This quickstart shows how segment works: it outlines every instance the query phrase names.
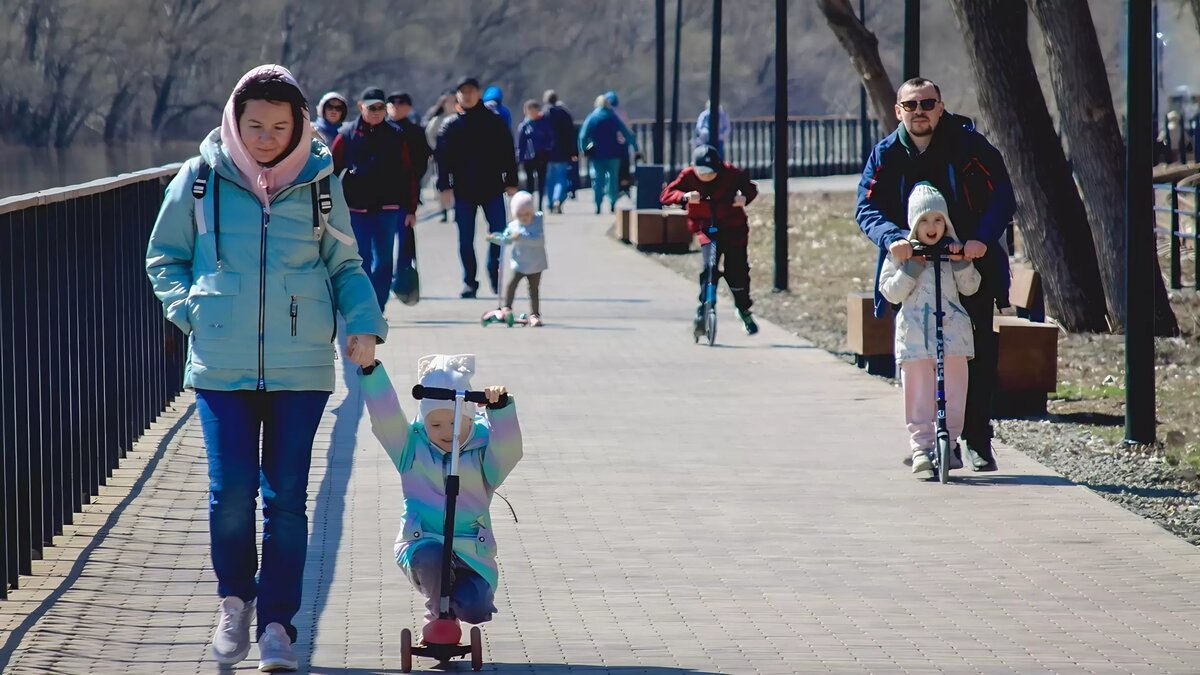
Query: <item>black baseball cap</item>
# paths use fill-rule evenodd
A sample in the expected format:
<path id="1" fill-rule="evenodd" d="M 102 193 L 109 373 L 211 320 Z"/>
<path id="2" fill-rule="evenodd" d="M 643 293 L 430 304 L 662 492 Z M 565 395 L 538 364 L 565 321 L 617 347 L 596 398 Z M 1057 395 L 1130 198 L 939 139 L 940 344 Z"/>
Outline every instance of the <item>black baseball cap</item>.
<path id="1" fill-rule="evenodd" d="M 695 172 L 702 175 L 718 171 L 722 168 L 723 163 L 716 148 L 710 145 L 701 145 L 694 150 L 692 161 Z"/>
<path id="2" fill-rule="evenodd" d="M 460 78 L 456 85 L 455 89 L 456 91 L 468 86 L 473 87 L 477 89 L 481 89 L 479 82 L 475 77 L 467 77 Z"/>
<path id="3" fill-rule="evenodd" d="M 412 105 L 412 98 L 408 93 L 402 92 L 393 92 L 393 93 L 388 94 L 386 101 L 390 103 L 405 105 Z"/>
<path id="4" fill-rule="evenodd" d="M 377 87 L 369 87 L 364 89 L 360 97 L 360 102 L 367 106 L 377 103 L 381 103 L 385 102 L 385 95 L 382 89 Z"/>

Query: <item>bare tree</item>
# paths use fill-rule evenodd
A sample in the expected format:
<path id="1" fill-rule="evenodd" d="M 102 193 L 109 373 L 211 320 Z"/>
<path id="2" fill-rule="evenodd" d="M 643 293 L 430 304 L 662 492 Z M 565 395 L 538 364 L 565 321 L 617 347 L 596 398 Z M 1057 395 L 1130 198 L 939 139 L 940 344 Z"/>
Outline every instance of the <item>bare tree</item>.
<path id="1" fill-rule="evenodd" d="M 885 134 L 894 131 L 898 123 L 894 113 L 895 90 L 886 72 L 879 54 L 879 42 L 875 35 L 865 27 L 853 10 L 848 0 L 817 0 L 817 4 L 840 43 L 848 54 L 855 69 L 859 74 L 866 89 L 875 114 Z"/>
<path id="2" fill-rule="evenodd" d="M 1051 81 L 1060 114 L 1061 124 L 1071 151 L 1072 164 L 1080 185 L 1092 232 L 1109 315 L 1118 331 L 1126 327 L 1125 266 L 1125 145 L 1122 140 L 1100 48 L 1087 0 L 1028 0 L 1029 6 L 1041 26 L 1049 59 Z M 1156 260 L 1153 305 L 1155 309 L 1155 333 L 1169 337 L 1178 333 L 1178 325 L 1168 299 L 1164 282 Z M 1152 228 L 1154 219 L 1148 217 L 1141 227 Z"/>
<path id="3" fill-rule="evenodd" d="M 978 85 L 979 106 L 1005 158 L 1016 192 L 1022 235 L 1032 261 L 1043 278 L 1048 312 L 1070 332 L 1106 331 L 1104 297 L 1086 215 L 1040 88 L 1028 85 L 1038 80 L 1027 44 L 1027 7 L 1009 0 L 951 0 L 966 41 L 969 60 Z"/>

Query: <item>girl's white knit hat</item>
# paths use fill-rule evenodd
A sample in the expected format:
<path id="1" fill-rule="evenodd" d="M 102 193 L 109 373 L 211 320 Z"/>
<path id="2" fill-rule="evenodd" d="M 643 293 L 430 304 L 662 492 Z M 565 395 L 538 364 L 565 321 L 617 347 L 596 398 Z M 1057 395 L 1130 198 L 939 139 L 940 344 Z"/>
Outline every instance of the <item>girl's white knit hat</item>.
<path id="1" fill-rule="evenodd" d="M 510 210 L 512 218 L 516 218 L 520 210 L 525 207 L 533 207 L 535 202 L 532 194 L 526 191 L 518 191 L 510 198 Z"/>
<path id="2" fill-rule="evenodd" d="M 948 205 L 942 194 L 931 184 L 927 182 L 920 182 L 915 185 L 908 198 L 908 224 L 912 239 L 916 239 L 916 225 L 922 216 L 931 212 L 937 212 L 943 215 L 946 225 L 946 235 L 953 239 L 958 240 L 948 212 Z"/>
<path id="3" fill-rule="evenodd" d="M 475 370 L 475 357 L 471 354 L 448 355 L 436 354 L 421 357 L 418 361 L 417 376 L 421 386 L 451 389 L 458 391 L 471 390 L 470 379 Z M 455 402 L 444 400 L 422 399 L 419 404 L 419 417 L 423 420 L 432 411 L 442 409 L 453 410 Z M 464 406 L 463 414 L 468 417 L 473 415 L 473 407 Z"/>

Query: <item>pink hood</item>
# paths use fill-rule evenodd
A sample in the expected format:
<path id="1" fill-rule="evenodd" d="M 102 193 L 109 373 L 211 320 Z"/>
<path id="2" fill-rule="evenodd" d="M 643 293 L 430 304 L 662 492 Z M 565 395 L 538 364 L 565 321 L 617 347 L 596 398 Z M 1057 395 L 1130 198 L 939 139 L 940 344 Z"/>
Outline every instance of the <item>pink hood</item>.
<path id="1" fill-rule="evenodd" d="M 281 75 L 290 84 L 303 91 L 289 69 L 279 65 L 269 64 L 253 68 L 241 78 L 231 94 L 224 109 L 220 131 L 221 140 L 230 157 L 248 185 L 269 212 L 270 198 L 281 189 L 289 186 L 299 175 L 305 166 L 312 152 L 312 133 L 307 106 L 302 106 L 303 119 L 294 121 L 301 129 L 300 143 L 274 167 L 264 167 L 254 160 L 241 139 L 236 118 L 234 99 L 236 93 L 249 79 L 264 73 L 275 73 Z"/>

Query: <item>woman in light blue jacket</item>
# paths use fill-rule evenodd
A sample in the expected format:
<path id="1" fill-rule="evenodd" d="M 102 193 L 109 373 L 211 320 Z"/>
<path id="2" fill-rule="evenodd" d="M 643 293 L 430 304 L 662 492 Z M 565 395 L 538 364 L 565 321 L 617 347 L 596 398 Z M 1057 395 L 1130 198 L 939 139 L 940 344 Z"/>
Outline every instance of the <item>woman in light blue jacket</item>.
<path id="1" fill-rule="evenodd" d="M 303 92 L 291 74 L 281 66 L 261 66 L 244 75 L 228 101 L 221 124 L 201 144 L 201 156 L 187 163 L 169 185 L 147 249 L 147 272 L 167 318 L 191 337 L 185 384 L 194 388 L 207 451 L 210 483 L 209 515 L 212 559 L 222 600 L 213 642 L 214 656 L 225 665 L 243 660 L 250 649 L 249 627 L 256 614 L 263 670 L 296 669 L 294 616 L 299 609 L 307 541 L 306 488 L 315 432 L 335 382 L 335 316 L 344 315 L 348 334 L 347 358 L 361 366 L 374 363 L 375 345 L 386 337 L 387 329 L 349 227 L 349 215 L 327 146 L 313 139 Z M 256 551 L 255 498 L 261 486 L 264 507 L 261 569 Z"/>

